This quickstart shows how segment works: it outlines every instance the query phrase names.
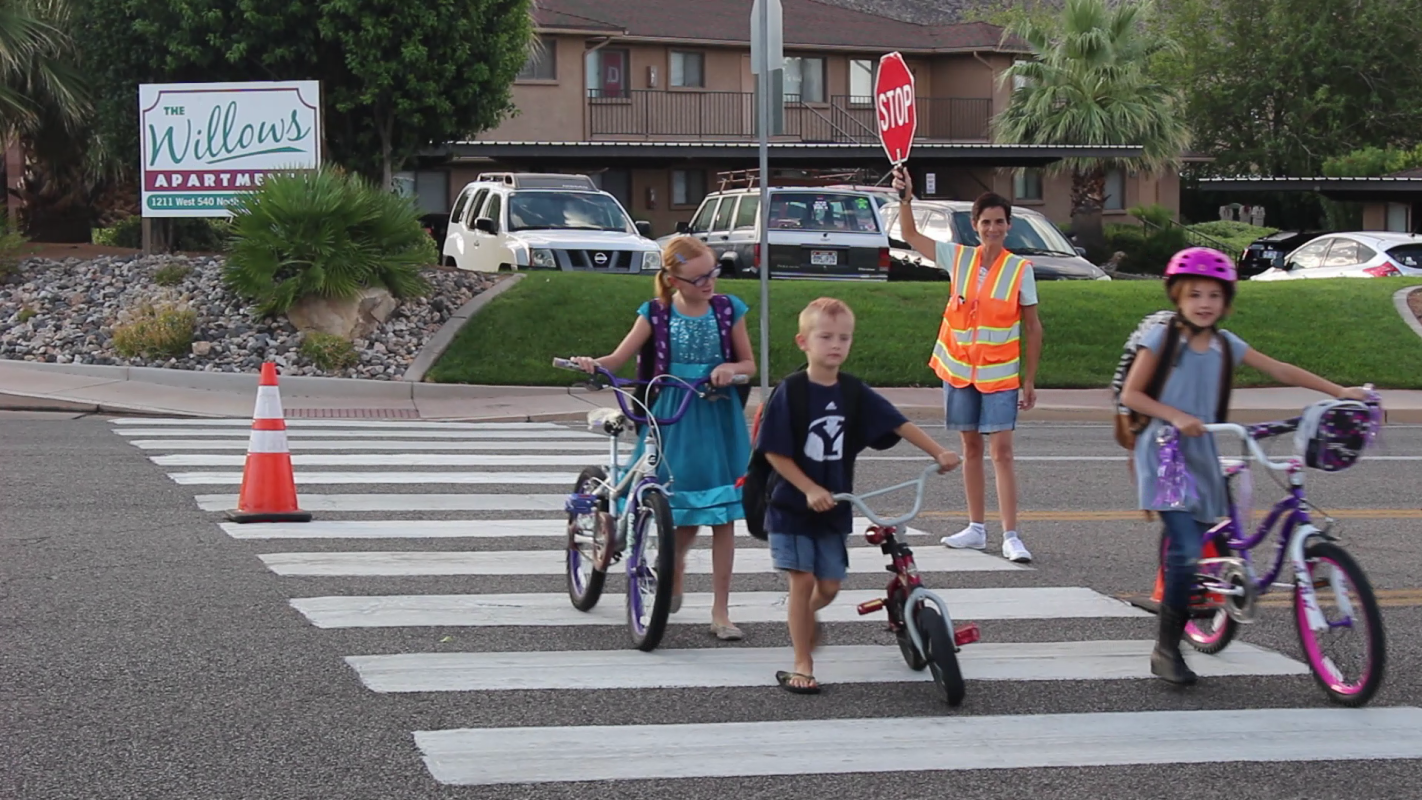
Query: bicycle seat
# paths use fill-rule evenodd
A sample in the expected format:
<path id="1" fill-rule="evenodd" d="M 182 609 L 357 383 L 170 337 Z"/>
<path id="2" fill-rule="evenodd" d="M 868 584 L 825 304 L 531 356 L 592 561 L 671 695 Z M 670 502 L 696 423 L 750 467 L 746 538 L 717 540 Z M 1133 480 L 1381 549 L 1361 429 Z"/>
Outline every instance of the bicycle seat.
<path id="1" fill-rule="evenodd" d="M 620 410 L 609 408 L 598 408 L 589 411 L 587 415 L 588 429 L 593 432 L 600 433 L 610 436 L 618 435 L 627 429 L 628 421 L 626 417 Z"/>

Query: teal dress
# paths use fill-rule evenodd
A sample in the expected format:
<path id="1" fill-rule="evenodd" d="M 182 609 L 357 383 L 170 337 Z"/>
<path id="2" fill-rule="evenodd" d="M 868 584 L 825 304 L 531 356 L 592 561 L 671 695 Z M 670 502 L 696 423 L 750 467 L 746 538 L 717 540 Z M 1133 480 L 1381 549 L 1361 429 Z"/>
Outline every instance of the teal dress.
<path id="1" fill-rule="evenodd" d="M 735 387 L 725 387 L 717 400 L 693 399 L 683 417 L 675 425 L 661 426 L 663 462 L 659 469 L 661 480 L 669 481 L 670 504 L 676 526 L 712 526 L 744 519 L 740 490 L 735 484 L 745 472 L 751 452 L 741 397 Z M 699 317 L 684 316 L 673 305 L 670 316 L 670 366 L 667 373 L 691 382 L 708 377 L 715 367 L 724 362 L 718 325 L 712 310 Z M 653 406 L 654 416 L 667 419 L 675 414 L 687 390 L 673 385 L 662 387 Z M 732 295 L 733 322 L 743 318 L 749 307 Z M 645 446 L 639 441 L 628 465 L 640 458 Z M 639 307 L 638 314 L 648 319 L 652 300 Z"/>

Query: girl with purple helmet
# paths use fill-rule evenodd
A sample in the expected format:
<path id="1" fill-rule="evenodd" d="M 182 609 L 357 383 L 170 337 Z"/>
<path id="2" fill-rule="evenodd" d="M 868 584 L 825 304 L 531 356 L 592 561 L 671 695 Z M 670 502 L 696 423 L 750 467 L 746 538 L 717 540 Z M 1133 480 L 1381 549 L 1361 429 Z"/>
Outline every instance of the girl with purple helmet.
<path id="1" fill-rule="evenodd" d="M 1158 639 L 1151 656 L 1152 673 L 1174 684 L 1194 684 L 1196 677 L 1183 660 L 1179 647 L 1188 618 L 1188 606 L 1204 532 L 1229 513 L 1226 487 L 1215 442 L 1203 425 L 1224 421 L 1234 368 L 1243 363 L 1282 384 L 1312 389 L 1339 398 L 1365 400 L 1364 389 L 1342 387 L 1307 371 L 1264 355 L 1219 325 L 1235 300 L 1237 277 L 1235 266 L 1225 254 L 1209 248 L 1193 247 L 1174 254 L 1165 272 L 1165 287 L 1177 315 L 1145 336 L 1129 371 L 1120 397 L 1122 404 L 1151 421 L 1135 439 L 1134 460 L 1140 508 L 1160 514 L 1165 530 L 1164 592 L 1160 606 Z M 1178 453 L 1194 484 L 1186 498 L 1160 497 L 1157 474 L 1162 448 L 1156 437 L 1167 425 L 1179 430 Z"/>

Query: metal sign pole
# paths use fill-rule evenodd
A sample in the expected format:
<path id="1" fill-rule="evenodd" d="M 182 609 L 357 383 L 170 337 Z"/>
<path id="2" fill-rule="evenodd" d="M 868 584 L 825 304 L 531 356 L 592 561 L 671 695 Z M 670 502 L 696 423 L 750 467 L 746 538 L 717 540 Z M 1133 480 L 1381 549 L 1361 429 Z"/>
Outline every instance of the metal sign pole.
<path id="1" fill-rule="evenodd" d="M 768 234 L 770 220 L 769 197 L 768 132 L 770 121 L 770 99 L 771 77 L 769 69 L 762 69 L 759 79 L 760 92 L 759 115 L 759 168 L 761 233 L 759 242 L 760 318 L 760 348 L 761 402 L 766 402 L 769 396 L 770 364 L 769 278 L 770 264 Z M 763 14 L 768 4 L 762 3 Z"/>
<path id="2" fill-rule="evenodd" d="M 782 13 L 779 0 L 755 0 L 752 10 L 752 71 L 757 75 L 758 99 L 757 109 L 759 156 L 760 219 L 759 254 L 760 306 L 760 349 L 759 362 L 762 404 L 768 400 L 770 383 L 770 314 L 769 291 L 770 258 L 768 238 L 770 211 L 768 140 L 772 119 L 771 95 L 775 85 L 773 71 L 782 67 L 783 54 Z"/>

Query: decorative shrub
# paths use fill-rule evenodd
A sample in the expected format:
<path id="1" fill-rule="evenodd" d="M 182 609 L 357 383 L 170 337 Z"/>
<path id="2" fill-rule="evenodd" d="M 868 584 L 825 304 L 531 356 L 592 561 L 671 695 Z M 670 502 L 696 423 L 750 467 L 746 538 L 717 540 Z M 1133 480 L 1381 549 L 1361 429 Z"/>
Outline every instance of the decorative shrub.
<path id="1" fill-rule="evenodd" d="M 419 212 L 411 200 L 383 191 L 357 175 L 350 175 L 331 167 L 316 171 L 292 176 L 268 176 L 261 188 L 243 196 L 233 210 L 231 252 L 223 272 L 226 281 L 236 293 L 256 303 L 259 313 L 268 315 L 286 312 L 298 300 L 311 296 L 351 298 L 367 287 L 384 286 L 396 297 L 418 296 L 430 290 L 419 270 L 437 261 L 432 239 L 422 228 Z"/>
<path id="2" fill-rule="evenodd" d="M 0 222 L 0 283 L 3 283 L 11 277 L 19 273 L 19 264 L 22 259 L 22 251 L 28 242 L 27 238 L 18 232 L 11 230 L 7 224 Z"/>
<path id="3" fill-rule="evenodd" d="M 352 343 L 337 335 L 316 331 L 304 332 L 300 350 L 301 355 L 324 371 L 332 371 L 352 366 L 358 361 L 358 355 Z"/>
<path id="4" fill-rule="evenodd" d="M 197 320 L 196 312 L 182 305 L 160 302 L 148 302 L 125 314 L 126 319 L 113 328 L 113 343 L 116 350 L 125 357 L 180 357 L 190 352 Z"/>
<path id="5" fill-rule="evenodd" d="M 158 285 L 170 287 L 181 284 L 191 272 L 191 267 L 186 264 L 167 264 L 159 269 L 154 273 L 154 280 Z"/>
<path id="6" fill-rule="evenodd" d="M 179 218 L 166 221 L 173 226 L 172 249 L 176 251 L 219 252 L 224 249 L 229 236 L 229 223 L 226 219 L 210 218 Z M 137 249 L 142 247 L 142 218 L 138 216 L 129 216 L 109 227 L 95 230 L 92 241 L 97 245 Z"/>

